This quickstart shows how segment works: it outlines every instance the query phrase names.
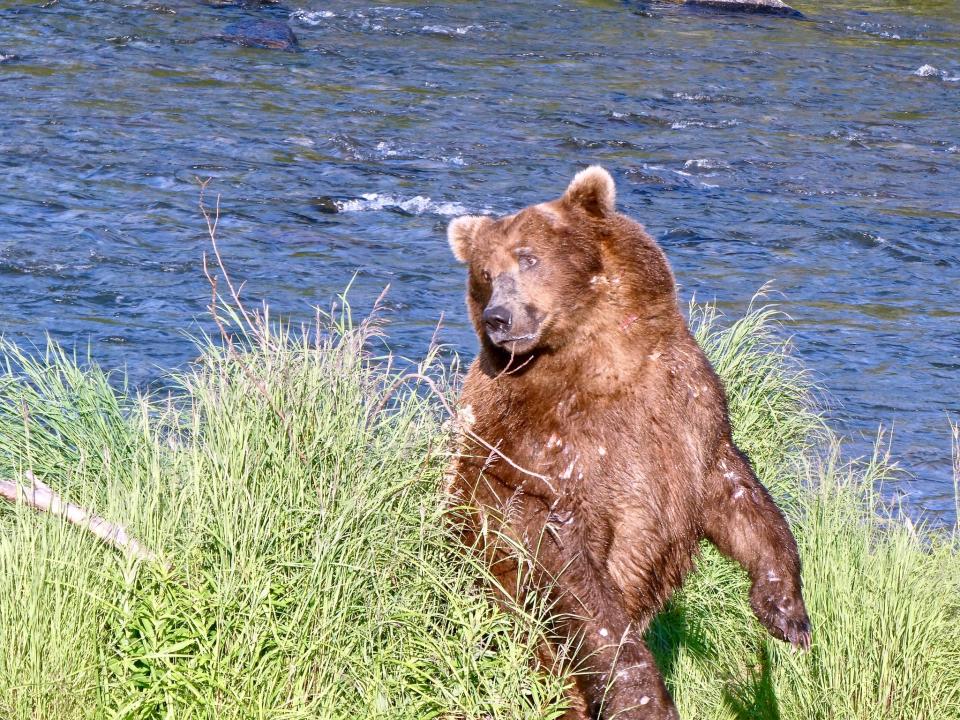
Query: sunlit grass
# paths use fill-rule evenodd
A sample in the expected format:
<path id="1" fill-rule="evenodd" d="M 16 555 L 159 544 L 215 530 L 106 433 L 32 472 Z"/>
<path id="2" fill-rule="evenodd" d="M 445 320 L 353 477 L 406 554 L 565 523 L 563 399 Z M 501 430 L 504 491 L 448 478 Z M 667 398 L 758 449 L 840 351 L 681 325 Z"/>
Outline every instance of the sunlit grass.
<path id="1" fill-rule="evenodd" d="M 273 324 L 247 325 L 238 312 L 221 314 L 232 341 L 202 339 L 200 362 L 172 378 L 173 396 L 137 397 L 97 369 L 52 347 L 40 358 L 3 344 L 4 372 L 0 376 L 0 477 L 22 479 L 29 470 L 66 497 L 126 526 L 167 563 L 134 563 L 76 527 L 22 507 L 0 506 L 0 718 L 551 718 L 559 713 L 560 681 L 532 671 L 530 659 L 542 628 L 537 616 L 504 614 L 489 603 L 475 581 L 483 573 L 454 550 L 441 522 L 439 485 L 449 446 L 449 430 L 435 400 L 402 384 L 383 402 L 398 375 L 367 354 L 375 325 L 352 326 L 347 313 L 321 319 L 310 334 L 294 334 Z M 810 381 L 778 335 L 775 314 L 762 308 L 729 325 L 710 306 L 692 308 L 693 326 L 727 386 L 737 441 L 751 456 L 759 475 L 786 509 L 799 539 L 814 639 L 810 653 L 796 654 L 767 636 L 748 610 L 746 576 L 706 545 L 697 571 L 651 629 L 648 636 L 685 718 L 960 718 L 960 565 L 955 536 L 933 535 L 885 512 L 873 488 L 891 472 L 883 456 L 851 466 L 818 416 Z M 427 357 L 420 369 L 448 388 L 440 366 Z"/>
<path id="2" fill-rule="evenodd" d="M 960 717 L 960 557 L 956 534 L 924 532 L 904 516 L 893 517 L 876 490 L 894 472 L 888 458 L 878 451 L 874 457 L 854 462 L 844 461 L 839 440 L 823 425 L 816 411 L 816 394 L 805 371 L 790 358 L 789 344 L 778 337 L 776 315 L 770 308 L 751 309 L 746 316 L 723 329 L 712 307 L 693 307 L 691 314 L 696 334 L 726 384 L 737 443 L 750 454 L 757 472 L 788 514 L 801 550 L 806 599 L 813 626 L 813 646 L 809 653 L 796 653 L 768 636 L 748 610 L 746 574 L 706 545 L 697 572 L 654 625 L 649 635 L 684 718 L 812 718 L 903 719 Z"/>
<path id="3" fill-rule="evenodd" d="M 560 682 L 534 674 L 528 660 L 539 629 L 534 619 L 510 616 L 492 607 L 475 585 L 481 571 L 459 558 L 442 529 L 438 489 L 448 438 L 427 401 L 409 391 L 395 397 L 390 412 L 369 421 L 388 379 L 363 352 L 371 326 L 352 327 L 346 314 L 302 338 L 280 331 L 204 345 L 201 364 L 172 380 L 181 387 L 172 400 L 129 397 L 114 389 L 97 368 L 83 370 L 56 348 L 37 361 L 6 345 L 10 368 L 0 383 L 0 473 L 20 477 L 28 468 L 68 498 L 124 523 L 169 563 L 132 567 L 121 555 L 55 518 L 5 506 L 0 511 L 0 717 L 341 718 L 550 718 Z"/>

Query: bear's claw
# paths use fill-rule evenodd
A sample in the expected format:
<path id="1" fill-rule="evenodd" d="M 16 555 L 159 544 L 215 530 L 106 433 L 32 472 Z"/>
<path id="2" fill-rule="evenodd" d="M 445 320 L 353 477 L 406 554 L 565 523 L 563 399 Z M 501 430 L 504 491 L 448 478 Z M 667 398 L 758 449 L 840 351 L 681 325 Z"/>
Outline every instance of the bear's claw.
<path id="1" fill-rule="evenodd" d="M 750 603 L 758 619 L 773 637 L 788 643 L 801 650 L 809 650 L 811 643 L 811 627 L 800 592 L 784 594 L 782 587 L 771 587 L 765 584 L 757 584 L 752 588 Z"/>

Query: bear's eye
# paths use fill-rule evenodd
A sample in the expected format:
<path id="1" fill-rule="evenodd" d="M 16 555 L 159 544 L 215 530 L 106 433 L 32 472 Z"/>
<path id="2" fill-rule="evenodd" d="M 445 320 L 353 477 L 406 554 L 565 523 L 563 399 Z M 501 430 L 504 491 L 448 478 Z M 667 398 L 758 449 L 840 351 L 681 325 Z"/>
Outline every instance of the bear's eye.
<path id="1" fill-rule="evenodd" d="M 518 263 L 521 270 L 528 270 L 534 267 L 538 263 L 538 259 L 536 256 L 529 254 L 521 254 L 518 259 Z"/>
<path id="2" fill-rule="evenodd" d="M 482 278 L 484 282 L 489 283 L 491 281 L 491 277 L 490 273 L 486 270 L 483 270 L 481 274 Z"/>

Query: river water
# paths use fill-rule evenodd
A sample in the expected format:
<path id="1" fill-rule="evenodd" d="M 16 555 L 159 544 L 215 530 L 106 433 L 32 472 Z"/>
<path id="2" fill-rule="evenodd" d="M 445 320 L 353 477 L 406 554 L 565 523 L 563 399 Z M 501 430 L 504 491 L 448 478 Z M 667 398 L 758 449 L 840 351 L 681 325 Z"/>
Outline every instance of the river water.
<path id="1" fill-rule="evenodd" d="M 685 298 L 713 299 L 734 316 L 770 280 L 800 354 L 833 399 L 832 416 L 852 441 L 851 453 L 866 452 L 879 424 L 894 428 L 893 451 L 911 475 L 898 484 L 912 509 L 949 519 L 953 506 L 948 418 L 960 410 L 960 3 L 883 0 L 799 2 L 807 20 L 699 12 L 669 4 L 632 2 L 394 3 L 294 1 L 290 6 L 214 7 L 185 0 L 55 0 L 44 5 L 0 0 L 0 56 L 18 55 L 0 64 L 0 331 L 15 341 L 42 345 L 46 333 L 145 384 L 196 355 L 187 334 L 210 328 L 204 314 L 210 293 L 200 263 L 207 243 L 198 207 L 198 178 L 211 178 L 209 193 L 223 196 L 219 237 L 229 265 L 251 298 L 268 297 L 274 309 L 306 320 L 356 276 L 350 298 L 362 311 L 388 283 L 389 344 L 400 355 L 422 357 L 442 313 L 441 339 L 469 356 L 476 348 L 463 305 L 463 273 L 448 252 L 443 229 L 451 216 L 466 212 L 505 212 L 558 195 L 575 170 L 601 162 L 616 175 L 622 209 L 646 224 L 673 261 Z M 244 48 L 215 39 L 225 26 L 245 18 L 285 19 L 300 39 L 300 52 Z"/>

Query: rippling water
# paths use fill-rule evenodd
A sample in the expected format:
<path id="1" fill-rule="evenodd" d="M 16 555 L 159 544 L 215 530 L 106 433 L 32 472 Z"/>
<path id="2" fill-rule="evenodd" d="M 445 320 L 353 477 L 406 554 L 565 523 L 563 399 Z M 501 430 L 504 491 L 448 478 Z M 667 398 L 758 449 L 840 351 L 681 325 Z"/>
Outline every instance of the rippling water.
<path id="1" fill-rule="evenodd" d="M 900 483 L 913 507 L 948 516 L 953 505 L 947 414 L 957 415 L 960 372 L 960 7 L 957 2 L 797 2 L 807 21 L 698 12 L 670 4 L 594 1 L 372 5 L 368 2 L 304 2 L 282 7 L 216 8 L 185 0 L 25 3 L 0 0 L 0 55 L 20 56 L 0 64 L 0 329 L 9 338 L 41 344 L 45 333 L 91 352 L 105 366 L 124 366 L 142 383 L 195 354 L 185 332 L 202 329 L 209 292 L 199 261 L 207 245 L 197 207 L 199 176 L 223 197 L 220 239 L 234 274 L 279 309 L 305 319 L 357 276 L 351 298 L 362 309 L 389 283 L 390 345 L 411 358 L 422 355 L 443 312 L 443 339 L 469 355 L 476 348 L 462 304 L 463 278 L 447 249 L 443 231 L 449 216 L 465 212 L 506 212 L 559 194 L 574 171 L 588 163 L 603 162 L 618 178 L 622 208 L 648 226 L 674 262 L 684 297 L 714 298 L 733 315 L 743 311 L 756 290 L 772 279 L 800 353 L 835 400 L 834 414 L 853 438 L 871 437 L 879 423 L 894 427 L 893 450 L 915 477 Z M 300 53 L 242 48 L 215 39 L 224 26 L 250 16 L 287 20 L 300 38 Z"/>

